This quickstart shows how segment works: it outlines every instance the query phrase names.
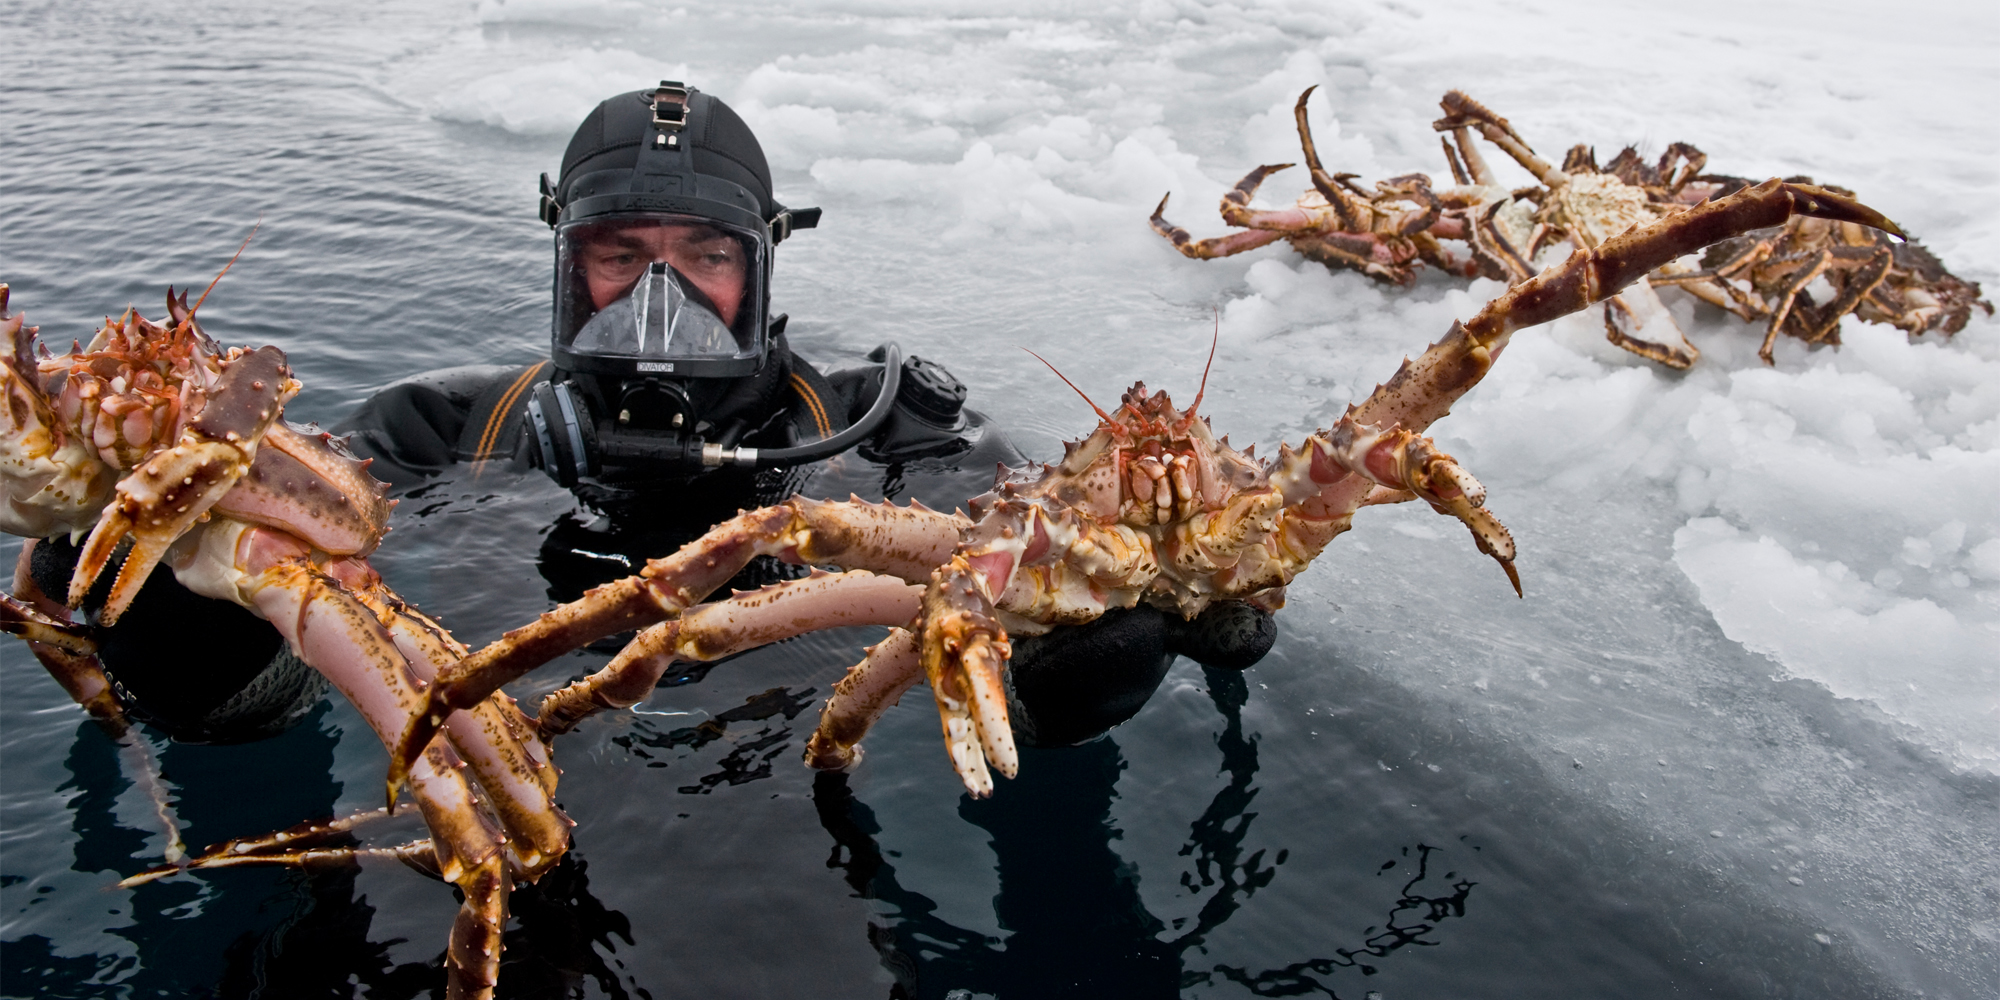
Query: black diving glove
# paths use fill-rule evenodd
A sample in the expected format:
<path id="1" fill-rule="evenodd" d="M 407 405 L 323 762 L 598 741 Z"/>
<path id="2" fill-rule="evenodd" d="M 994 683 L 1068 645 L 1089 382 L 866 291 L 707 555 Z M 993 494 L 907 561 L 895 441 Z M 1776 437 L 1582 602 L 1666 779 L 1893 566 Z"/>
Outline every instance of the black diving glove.
<path id="1" fill-rule="evenodd" d="M 1013 651 L 1006 674 L 1010 719 L 1017 742 L 1034 748 L 1071 746 L 1092 740 L 1137 714 L 1161 683 L 1177 654 L 1217 668 L 1243 670 L 1262 658 L 1276 639 L 1275 623 L 1270 614 L 1240 601 L 1215 602 L 1191 621 L 1146 605 L 1110 611 L 1089 624 L 1060 627 L 1046 635 L 1012 639 Z"/>

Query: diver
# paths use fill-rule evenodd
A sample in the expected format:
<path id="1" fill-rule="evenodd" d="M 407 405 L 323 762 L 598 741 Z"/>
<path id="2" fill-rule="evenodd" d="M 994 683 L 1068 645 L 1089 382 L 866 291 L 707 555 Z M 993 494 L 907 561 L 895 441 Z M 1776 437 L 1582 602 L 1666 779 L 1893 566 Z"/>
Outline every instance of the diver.
<path id="1" fill-rule="evenodd" d="M 622 528 L 646 528 L 666 516 L 707 527 L 745 503 L 773 503 L 789 493 L 779 473 L 854 450 L 880 466 L 939 458 L 973 477 L 944 489 L 949 504 L 986 490 L 996 463 L 1023 464 L 1025 458 L 977 412 L 965 408 L 966 388 L 941 367 L 883 344 L 872 357 L 876 364 L 827 374 L 791 350 L 784 335 L 788 316 L 770 314 L 772 272 L 777 244 L 819 223 L 819 208 L 788 209 L 774 199 L 769 167 L 755 135 L 725 102 L 676 81 L 607 99 L 584 120 L 567 146 L 556 181 L 543 174 L 540 216 L 554 230 L 555 270 L 550 358 L 525 367 L 471 366 L 421 374 L 383 389 L 333 428 L 359 456 L 376 458 L 371 472 L 399 487 L 414 486 L 453 464 L 504 462 L 540 469 Z"/>
<path id="2" fill-rule="evenodd" d="M 494 462 L 543 471 L 581 501 L 544 537 L 540 563 L 554 599 L 566 600 L 678 548 L 742 508 L 765 506 L 798 492 L 922 502 L 947 511 L 990 489 L 996 464 L 1023 467 L 1028 461 L 984 416 L 966 407 L 966 387 L 940 366 L 883 344 L 867 366 L 824 374 L 788 348 L 785 315 L 769 315 L 774 249 L 796 232 L 818 226 L 818 208 L 789 209 L 773 199 L 770 170 L 754 133 L 725 102 L 676 81 L 604 100 L 575 131 L 554 182 L 543 174 L 539 214 L 555 233 L 551 356 L 528 366 L 466 366 L 417 375 L 383 388 L 332 428 L 379 478 L 408 491 L 462 463 L 475 478 Z M 242 609 L 188 593 L 163 566 L 107 637 L 100 656 L 124 708 L 182 740 L 226 743 L 263 737 L 297 722 L 324 693 L 325 683 L 291 656 L 274 629 Z M 1017 639 L 1008 678 L 1016 737 L 1029 746 L 1066 746 L 1093 739 L 1138 713 L 1177 656 L 1240 670 L 1262 657 L 1276 634 L 1269 615 L 1240 602 L 1220 602 L 1191 622 L 1144 605 L 1045 636 Z M 152 629 L 179 626 L 210 610 L 235 638 L 226 657 L 205 649 L 200 670 L 159 654 Z M 64 538 L 35 545 L 32 575 L 45 593 L 61 593 L 77 554 Z M 734 583 L 754 587 L 802 570 L 763 560 Z"/>

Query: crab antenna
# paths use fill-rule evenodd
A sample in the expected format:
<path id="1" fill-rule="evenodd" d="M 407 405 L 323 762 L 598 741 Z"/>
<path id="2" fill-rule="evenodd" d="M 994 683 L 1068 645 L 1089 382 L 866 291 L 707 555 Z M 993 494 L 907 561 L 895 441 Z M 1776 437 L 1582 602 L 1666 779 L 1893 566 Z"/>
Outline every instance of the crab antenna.
<path id="1" fill-rule="evenodd" d="M 209 294 L 236 261 L 260 228 L 262 220 L 261 216 L 236 252 L 207 287 L 187 313 L 190 320 Z"/>
<path id="2" fill-rule="evenodd" d="M 1030 349 L 1021 348 L 1046 366 L 1079 395 L 1094 410 L 1104 423 L 1108 424 L 1113 423 L 1113 419 L 1077 387 L 1052 364 Z"/>
<path id="3" fill-rule="evenodd" d="M 1193 418 L 1202 400 L 1205 389 L 1206 380 L 1209 374 L 1219 340 L 1219 310 L 1215 310 L 1215 326 L 1212 335 L 1211 350 L 1204 368 L 1204 372 L 1195 398 L 1185 412 L 1186 418 Z"/>

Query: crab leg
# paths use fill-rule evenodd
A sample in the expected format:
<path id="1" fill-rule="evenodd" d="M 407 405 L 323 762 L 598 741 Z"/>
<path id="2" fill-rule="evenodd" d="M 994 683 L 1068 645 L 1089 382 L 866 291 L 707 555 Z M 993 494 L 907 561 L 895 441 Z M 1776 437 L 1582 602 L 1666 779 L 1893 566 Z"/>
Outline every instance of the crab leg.
<path id="1" fill-rule="evenodd" d="M 1807 333 L 1807 343 L 1833 342 L 1839 344 L 1838 330 L 1840 320 L 1857 309 L 1861 301 L 1887 278 L 1893 259 L 1893 251 L 1888 245 L 1878 245 L 1869 252 L 1846 278 L 1835 300 L 1825 307 L 1818 322 Z M 1852 260 L 1853 256 L 1840 250 L 1832 250 L 1836 260 Z"/>
<path id="2" fill-rule="evenodd" d="M 1460 158 L 1450 140 L 1440 137 L 1441 146 L 1456 185 L 1465 186 L 1473 183 Z"/>
<path id="3" fill-rule="evenodd" d="M 1506 120 L 1459 90 L 1446 92 L 1440 103 L 1447 116 L 1434 122 L 1433 127 L 1439 131 L 1451 131 L 1460 141 L 1460 150 L 1470 163 L 1476 162 L 1476 155 L 1463 131 L 1468 128 L 1475 129 L 1527 169 L 1552 190 L 1564 186 L 1569 179 L 1559 168 L 1538 156 Z M 1489 171 L 1484 171 L 1482 161 L 1474 170 L 1475 182 L 1491 183 Z M 1485 173 L 1488 179 L 1479 180 L 1480 173 Z"/>
<path id="4" fill-rule="evenodd" d="M 1192 259 L 1209 259 L 1231 255 L 1278 241 L 1289 231 L 1311 225 L 1314 221 L 1303 209 L 1295 208 L 1271 212 L 1254 212 L 1246 208 L 1261 183 L 1271 174 L 1289 168 L 1292 164 L 1257 166 L 1221 198 L 1221 214 L 1227 223 L 1253 230 L 1197 241 L 1185 230 L 1168 222 L 1163 215 L 1171 192 L 1164 196 L 1149 221 L 1154 231 L 1171 242 L 1179 252 Z"/>
<path id="5" fill-rule="evenodd" d="M 1308 86 L 1295 103 L 1295 123 L 1301 140 L 1302 150 L 1314 186 L 1335 210 L 1346 229 L 1352 232 L 1365 233 L 1372 231 L 1374 210 L 1366 201 L 1343 190 L 1337 180 L 1326 173 L 1321 164 L 1309 128 L 1307 111 L 1308 99 L 1317 86 Z M 1435 218 L 1434 214 L 1418 230 L 1428 225 Z"/>
<path id="6" fill-rule="evenodd" d="M 1657 286 L 1676 286 L 1749 322 L 1768 311 L 1766 306 L 1736 285 L 1732 279 L 1734 273 L 1767 259 L 1773 251 L 1770 240 L 1764 240 L 1756 244 L 1733 261 L 1715 269 L 1674 273 L 1671 264 L 1659 274 L 1649 277 L 1649 282 Z"/>
<path id="7" fill-rule="evenodd" d="M 75 659 L 80 663 L 97 649 L 93 628 L 47 614 L 13 596 L 0 594 L 0 630 L 18 636 L 34 647 L 42 647 Z M 108 692 L 109 685 L 99 667 L 85 667 L 77 671 L 59 670 L 51 665 L 51 671 L 79 703 L 86 705 Z"/>
<path id="8" fill-rule="evenodd" d="M 1641 279 L 1605 302 L 1604 317 L 1608 340 L 1623 349 L 1678 370 L 1688 369 L 1700 356 L 1699 348 L 1686 341 L 1647 279 Z M 1676 346 L 1653 331 L 1665 331 L 1680 343 Z"/>
<path id="9" fill-rule="evenodd" d="M 117 887 L 128 888 L 180 874 L 190 869 L 264 865 L 306 867 L 318 864 L 349 862 L 362 857 L 395 856 L 408 860 L 420 854 L 424 863 L 414 865 L 435 876 L 439 871 L 436 850 L 429 838 L 395 848 L 379 849 L 317 846 L 324 841 L 349 835 L 367 823 L 413 812 L 418 807 L 400 803 L 329 820 L 304 823 L 288 829 L 256 837 L 232 839 L 209 847 L 186 861 L 157 866 L 121 880 Z"/>
<path id="10" fill-rule="evenodd" d="M 892 628 L 886 640 L 867 649 L 865 658 L 853 667 L 835 686 L 806 749 L 805 759 L 809 766 L 822 770 L 847 770 L 860 762 L 862 755 L 861 740 L 886 710 L 899 702 L 903 694 L 926 677 L 915 633 L 903 628 Z"/>
<path id="11" fill-rule="evenodd" d="M 984 564 L 976 571 L 972 560 L 986 558 L 959 553 L 936 572 L 924 595 L 919 658 L 938 705 L 947 749 L 957 773 L 974 799 L 990 795 L 994 787 L 987 761 L 1008 778 L 1016 775 L 1019 757 L 1012 738 L 1002 674 L 1012 649 L 995 614 L 995 591 L 1004 586 L 1007 570 Z"/>
<path id="12" fill-rule="evenodd" d="M 1512 546 L 1498 522 L 1482 511 L 1483 489 L 1418 434 L 1449 412 L 1451 405 L 1480 381 L 1516 331 L 1544 323 L 1608 298 L 1650 271 L 1689 252 L 1748 231 L 1779 225 L 1796 214 L 1859 223 L 1901 236 L 1891 221 L 1856 201 L 1818 187 L 1787 183 L 1774 179 L 1615 237 L 1594 248 L 1577 250 L 1566 261 L 1508 290 L 1413 361 L 1406 360 L 1395 375 L 1327 432 L 1311 435 L 1298 451 L 1287 450 L 1270 478 L 1287 505 L 1281 568 L 1293 573 L 1350 524 L 1352 514 L 1379 488 L 1407 489 L 1468 524 L 1483 550 L 1500 562 L 1513 580 Z"/>
<path id="13" fill-rule="evenodd" d="M 330 819 L 305 822 L 286 829 L 254 837 L 232 839 L 209 847 L 200 855 L 190 860 L 189 866 L 200 866 L 218 863 L 225 858 L 268 857 L 314 850 L 312 845 L 337 837 L 349 835 L 366 824 L 407 814 L 417 807 L 406 803 L 398 803 Z"/>
<path id="14" fill-rule="evenodd" d="M 300 868 L 351 864 L 367 858 L 392 858 L 419 870 L 435 874 L 436 857 L 433 843 L 427 839 L 387 848 L 358 848 L 352 847 L 306 848 L 278 852 L 236 855 L 214 853 L 206 854 L 183 865 L 161 865 L 118 881 L 117 888 L 127 889 L 177 875 L 191 868 L 208 869 L 267 865 Z"/>
<path id="15" fill-rule="evenodd" d="M 205 854 L 185 864 L 161 864 L 132 876 L 118 880 L 118 888 L 132 888 L 181 874 L 190 868 L 251 868 L 265 863 L 288 868 L 314 868 L 354 863 L 363 858 L 393 858 L 421 872 L 437 873 L 438 851 L 428 840 L 413 840 L 390 848 L 303 848 L 267 854 Z"/>
<path id="16" fill-rule="evenodd" d="M 914 504 L 906 508 L 857 501 L 833 502 L 796 498 L 778 505 L 744 513 L 720 525 L 672 555 L 650 561 L 640 574 L 596 588 L 579 600 L 550 611 L 441 672 L 429 695 L 429 706 L 400 742 L 400 757 L 406 761 L 434 735 L 448 709 L 473 706 L 501 686 L 560 655 L 602 637 L 665 620 L 700 602 L 758 555 L 773 555 L 788 563 L 803 565 L 836 564 L 885 574 L 912 582 L 922 581 L 949 556 L 967 522 L 963 515 L 939 513 Z"/>
<path id="17" fill-rule="evenodd" d="M 453 711 L 444 726 L 452 747 L 466 761 L 503 826 L 517 870 L 532 881 L 568 850 L 572 822 L 551 798 L 558 777 L 531 725 L 505 695 L 497 692 L 470 709 Z M 378 622 L 386 629 L 412 672 L 427 683 L 438 669 L 457 661 L 465 651 L 441 626 L 404 603 L 380 584 L 372 569 L 354 561 L 339 561 L 330 566 L 357 599 L 374 611 Z"/>
<path id="18" fill-rule="evenodd" d="M 1825 272 L 1832 262 L 1831 251 L 1822 249 L 1808 258 L 1806 264 L 1793 273 L 1779 291 L 1777 302 L 1772 309 L 1765 337 L 1758 351 L 1759 357 L 1769 364 L 1774 364 L 1773 350 L 1776 339 L 1791 315 L 1796 298 L 1806 286 Z"/>
<path id="19" fill-rule="evenodd" d="M 601 670 L 547 696 L 536 718 L 544 740 L 568 732 L 579 722 L 604 709 L 625 709 L 649 696 L 666 668 L 676 661 L 713 661 L 749 649 L 825 628 L 856 625 L 905 625 L 918 614 L 924 588 L 863 570 L 836 574 L 816 571 L 809 577 L 736 594 L 729 599 L 697 606 L 679 617 L 648 627 Z"/>
<path id="20" fill-rule="evenodd" d="M 1472 140 L 1469 129 L 1462 125 L 1449 128 L 1456 147 L 1456 155 L 1452 144 L 1445 144 L 1444 149 L 1457 183 L 1484 186 L 1496 185 L 1497 181 Z M 1441 145 L 1446 141 L 1440 136 Z M 1459 165 L 1462 157 L 1463 168 Z"/>
<path id="21" fill-rule="evenodd" d="M 1475 209 L 1467 223 L 1465 239 L 1473 247 L 1475 257 L 1492 262 L 1494 266 L 1488 275 L 1514 284 L 1535 274 L 1529 261 L 1535 251 L 1533 247 L 1516 247 L 1502 231 L 1498 222 L 1498 214 L 1507 206 L 1502 202 L 1496 201 L 1482 209 Z"/>
<path id="22" fill-rule="evenodd" d="M 34 550 L 40 539 L 26 539 L 15 566 L 14 596 L 0 596 L 0 630 L 20 636 L 40 663 L 74 701 L 96 720 L 121 732 L 126 726 L 124 711 L 113 692 L 111 682 L 95 654 L 97 646 L 92 627 L 71 622 L 69 609 L 44 595 L 33 579 L 31 566 Z"/>

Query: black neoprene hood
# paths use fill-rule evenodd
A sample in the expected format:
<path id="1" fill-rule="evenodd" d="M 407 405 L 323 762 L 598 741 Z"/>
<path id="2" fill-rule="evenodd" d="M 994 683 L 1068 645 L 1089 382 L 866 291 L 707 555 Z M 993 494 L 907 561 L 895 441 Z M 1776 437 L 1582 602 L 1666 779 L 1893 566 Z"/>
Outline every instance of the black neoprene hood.
<path id="1" fill-rule="evenodd" d="M 675 127 L 661 127 L 655 97 L 672 84 L 663 82 L 662 89 L 632 91 L 603 101 L 580 125 L 563 156 L 560 177 L 544 206 L 544 217 L 552 224 L 621 212 L 662 211 L 704 216 L 746 228 L 764 228 L 783 210 L 772 198 L 769 167 L 758 140 L 745 122 L 719 98 L 685 87 L 684 120 Z"/>

